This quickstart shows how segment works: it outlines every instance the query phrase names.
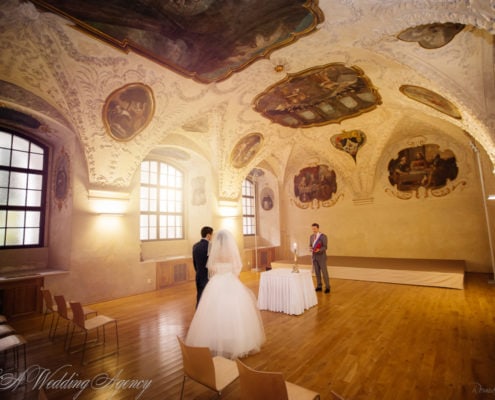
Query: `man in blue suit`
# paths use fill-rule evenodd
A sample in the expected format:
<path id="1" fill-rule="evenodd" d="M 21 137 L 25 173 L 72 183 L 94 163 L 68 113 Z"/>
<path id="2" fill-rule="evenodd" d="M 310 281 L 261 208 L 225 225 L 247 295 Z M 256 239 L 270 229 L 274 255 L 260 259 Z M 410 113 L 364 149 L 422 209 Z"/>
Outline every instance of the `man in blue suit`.
<path id="1" fill-rule="evenodd" d="M 192 251 L 192 255 L 194 268 L 196 272 L 196 277 L 197 299 L 196 307 L 198 306 L 202 293 L 208 282 L 208 270 L 206 267 L 208 259 L 209 251 L 209 244 L 213 234 L 213 228 L 208 226 L 204 226 L 201 230 L 201 240 L 193 245 Z"/>

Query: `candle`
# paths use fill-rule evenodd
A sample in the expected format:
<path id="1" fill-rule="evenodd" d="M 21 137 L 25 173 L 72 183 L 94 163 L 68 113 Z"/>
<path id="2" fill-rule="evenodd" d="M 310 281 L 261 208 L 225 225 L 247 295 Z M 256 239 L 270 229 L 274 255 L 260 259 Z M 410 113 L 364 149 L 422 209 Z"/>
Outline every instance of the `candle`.
<path id="1" fill-rule="evenodd" d="M 298 243 L 294 242 L 293 247 L 294 252 L 298 251 L 297 250 L 297 244 Z"/>

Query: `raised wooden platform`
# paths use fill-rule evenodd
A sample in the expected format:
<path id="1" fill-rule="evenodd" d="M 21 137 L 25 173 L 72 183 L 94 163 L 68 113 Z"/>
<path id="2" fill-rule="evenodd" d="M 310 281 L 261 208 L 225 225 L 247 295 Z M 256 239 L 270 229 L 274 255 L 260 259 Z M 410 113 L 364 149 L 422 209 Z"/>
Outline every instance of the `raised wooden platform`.
<path id="1" fill-rule="evenodd" d="M 327 262 L 330 278 L 346 279 L 392 283 L 413 285 L 442 287 L 458 289 L 464 289 L 464 280 L 465 262 L 461 260 L 414 259 L 369 257 L 327 256 Z M 312 268 L 311 255 L 298 258 L 298 267 L 303 268 Z M 293 260 L 279 260 L 271 263 L 272 268 L 293 266 Z"/>

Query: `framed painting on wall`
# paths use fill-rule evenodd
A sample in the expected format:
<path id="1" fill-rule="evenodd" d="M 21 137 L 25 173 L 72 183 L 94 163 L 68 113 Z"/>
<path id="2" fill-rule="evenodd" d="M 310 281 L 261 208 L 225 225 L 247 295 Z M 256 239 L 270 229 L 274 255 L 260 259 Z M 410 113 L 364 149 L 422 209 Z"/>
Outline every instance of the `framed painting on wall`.
<path id="1" fill-rule="evenodd" d="M 103 118 L 104 124 L 109 135 L 114 139 L 120 141 L 129 141 L 148 126 L 154 114 L 155 103 L 153 93 L 151 88 L 141 83 L 133 83 L 124 86 L 111 93 L 106 100 L 103 109 Z"/>

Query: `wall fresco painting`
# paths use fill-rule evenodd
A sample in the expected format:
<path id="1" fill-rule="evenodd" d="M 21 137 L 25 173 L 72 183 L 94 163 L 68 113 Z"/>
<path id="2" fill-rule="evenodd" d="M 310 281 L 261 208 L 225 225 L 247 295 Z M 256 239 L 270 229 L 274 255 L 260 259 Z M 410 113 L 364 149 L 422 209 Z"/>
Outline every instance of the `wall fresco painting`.
<path id="1" fill-rule="evenodd" d="M 411 85 L 402 85 L 399 89 L 403 94 L 412 99 L 418 101 L 431 107 L 454 118 L 458 119 L 462 119 L 462 117 L 456 106 L 448 100 L 436 93 L 432 91 L 422 87 Z"/>
<path id="2" fill-rule="evenodd" d="M 456 186 L 451 183 L 456 180 L 458 173 L 458 168 L 456 158 L 454 154 L 451 150 L 440 150 L 439 146 L 435 144 L 425 144 L 425 145 L 407 148 L 400 151 L 397 158 L 390 160 L 388 165 L 389 179 L 390 184 L 396 187 L 399 192 L 416 192 L 418 198 L 419 189 L 425 189 L 426 196 L 429 191 L 435 196 L 441 196 L 450 193 Z M 399 193 L 396 197 L 409 198 L 413 196 L 402 196 Z"/>
<path id="3" fill-rule="evenodd" d="M 319 165 L 317 166 L 307 167 L 299 171 L 299 174 L 294 177 L 294 185 L 295 205 L 301 208 L 317 208 L 321 205 L 327 207 L 333 205 L 338 200 L 333 198 L 337 191 L 336 172 L 325 165 Z"/>
<path id="4" fill-rule="evenodd" d="M 352 156 L 355 161 L 356 157 L 359 150 L 364 144 L 366 140 L 366 134 L 360 130 L 352 130 L 350 131 L 344 131 L 340 134 L 335 135 L 330 138 L 332 145 L 339 150 L 343 151 L 347 153 Z"/>
<path id="5" fill-rule="evenodd" d="M 400 33 L 397 37 L 401 40 L 409 42 L 417 42 L 422 47 L 426 49 L 435 49 L 443 47 L 447 44 L 460 32 L 464 29 L 465 25 L 458 23 L 449 23 L 436 23 L 418 26 L 410 28 Z"/>
<path id="6" fill-rule="evenodd" d="M 379 94 L 362 70 L 355 66 L 348 67 L 341 63 L 332 63 L 322 66 L 314 67 L 295 74 L 290 74 L 284 79 L 271 86 L 255 98 L 253 104 L 256 111 L 272 121 L 281 125 L 295 128 L 317 126 L 340 122 L 345 119 L 354 117 L 374 109 L 382 102 Z"/>

